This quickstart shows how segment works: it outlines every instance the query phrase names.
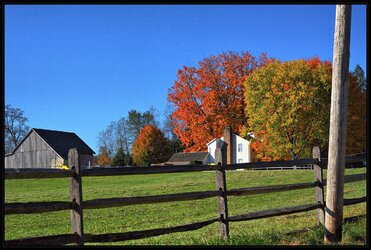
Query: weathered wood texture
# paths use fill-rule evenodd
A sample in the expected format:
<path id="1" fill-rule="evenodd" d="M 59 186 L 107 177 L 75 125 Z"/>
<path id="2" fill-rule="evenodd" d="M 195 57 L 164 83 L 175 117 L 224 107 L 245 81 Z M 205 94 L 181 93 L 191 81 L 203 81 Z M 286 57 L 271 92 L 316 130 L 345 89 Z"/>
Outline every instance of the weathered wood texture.
<path id="1" fill-rule="evenodd" d="M 14 153 L 5 157 L 5 168 L 50 168 L 64 163 L 64 159 L 55 152 L 35 131 L 31 131 L 31 133 L 26 137 L 21 145 L 16 149 Z"/>
<path id="2" fill-rule="evenodd" d="M 344 183 L 345 154 L 346 150 L 347 111 L 348 95 L 348 80 L 349 64 L 350 42 L 351 5 L 336 5 L 336 16 L 334 40 L 332 83 L 330 121 L 328 160 L 328 168 L 327 177 L 328 181 L 326 198 L 325 233 L 325 242 L 338 242 L 342 240 L 343 203 Z"/>
<path id="3" fill-rule="evenodd" d="M 167 234 L 177 232 L 182 232 L 194 230 L 207 226 L 219 220 L 217 219 L 208 220 L 179 226 L 164 228 L 146 230 L 130 232 L 120 233 L 103 234 L 97 235 L 85 234 L 85 242 L 113 242 L 129 240 L 134 239 L 138 239 Z"/>
<path id="4" fill-rule="evenodd" d="M 319 224 L 324 225 L 325 214 L 324 207 L 324 195 L 323 174 L 323 170 L 320 165 L 321 164 L 313 164 L 314 179 L 318 184 L 316 188 L 315 189 L 315 198 L 317 202 L 322 205 L 317 210 L 317 219 L 319 223 Z M 312 153 L 312 157 L 320 162 L 321 160 L 321 155 L 319 147 L 314 147 Z"/>
<path id="5" fill-rule="evenodd" d="M 229 232 L 228 211 L 227 198 L 226 177 L 226 172 L 222 165 L 222 169 L 218 171 L 216 171 L 216 189 L 222 192 L 222 195 L 218 196 L 217 199 L 218 215 L 220 219 L 220 237 L 225 240 L 229 238 Z"/>
<path id="6" fill-rule="evenodd" d="M 181 165 L 177 166 L 170 166 L 162 167 L 164 166 L 157 167 L 159 166 L 147 167 L 138 167 L 116 168 L 110 168 L 82 169 L 82 176 L 105 176 L 124 175 L 128 175 L 151 174 L 171 173 L 184 172 L 195 172 L 213 170 L 217 170 L 221 168 L 219 166 L 203 165 Z"/>
<path id="7" fill-rule="evenodd" d="M 8 240 L 4 242 L 5 247 L 6 246 L 38 246 L 36 245 L 43 246 L 59 246 L 76 242 L 79 235 L 75 234 L 64 234 L 62 235 L 45 236 L 39 237 L 33 237 L 21 239 L 12 240 Z"/>
<path id="8" fill-rule="evenodd" d="M 365 173 L 360 173 L 362 174 L 358 174 L 348 175 L 344 176 L 344 184 L 347 183 L 355 182 L 365 180 L 367 179 L 367 174 Z M 323 185 L 326 186 L 327 186 L 327 179 L 324 179 L 323 181 Z"/>
<path id="9" fill-rule="evenodd" d="M 65 210 L 74 209 L 75 204 L 71 202 L 55 201 L 53 202 L 39 202 L 17 203 L 6 203 L 5 206 L 5 214 L 21 214 L 40 213 L 58 211 Z"/>
<path id="10" fill-rule="evenodd" d="M 215 158 L 216 165 L 220 166 L 221 165 L 226 165 L 226 157 L 225 144 L 221 145 L 221 140 L 217 139 L 216 141 Z"/>
<path id="11" fill-rule="evenodd" d="M 185 193 L 171 194 L 151 196 L 136 197 L 116 198 L 99 199 L 84 201 L 84 209 L 93 209 L 123 206 L 142 204 L 148 204 L 166 202 L 181 201 L 203 199 L 222 195 L 222 191 L 202 191 L 200 192 L 193 192 Z"/>
<path id="12" fill-rule="evenodd" d="M 42 178 L 60 178 L 71 177 L 74 175 L 74 171 L 72 170 L 55 169 L 39 168 L 22 168 L 20 169 L 5 169 L 5 178 L 8 179 L 21 179 Z"/>
<path id="13" fill-rule="evenodd" d="M 270 217 L 284 215 L 302 212 L 313 210 L 318 208 L 322 205 L 320 204 L 310 204 L 306 205 L 303 205 L 284 208 L 282 208 L 272 209 L 259 211 L 245 214 L 232 216 L 229 217 L 229 221 L 233 222 L 234 221 L 243 221 L 257 219 Z"/>
<path id="14" fill-rule="evenodd" d="M 276 167 L 283 167 L 299 165 L 302 165 L 313 164 L 317 162 L 315 160 L 311 158 L 306 158 L 308 159 L 301 159 L 285 161 L 281 161 L 261 162 L 244 163 L 234 164 L 230 164 L 226 166 L 226 170 L 245 169 L 259 168 Z"/>
<path id="15" fill-rule="evenodd" d="M 316 182 L 308 182 L 310 183 L 305 183 L 291 184 L 283 185 L 265 186 L 257 187 L 243 188 L 227 190 L 227 195 L 230 196 L 237 196 L 250 195 L 268 193 L 294 190 L 305 189 L 318 186 L 320 184 Z"/>
<path id="16" fill-rule="evenodd" d="M 73 209 L 71 209 L 70 214 L 71 228 L 71 232 L 77 234 L 78 238 L 76 242 L 79 245 L 83 245 L 83 224 L 82 193 L 82 184 L 81 171 L 80 156 L 78 150 L 75 148 L 69 150 L 68 157 L 68 165 L 70 169 L 75 171 L 74 176 L 70 178 L 70 199 L 73 204 Z"/>

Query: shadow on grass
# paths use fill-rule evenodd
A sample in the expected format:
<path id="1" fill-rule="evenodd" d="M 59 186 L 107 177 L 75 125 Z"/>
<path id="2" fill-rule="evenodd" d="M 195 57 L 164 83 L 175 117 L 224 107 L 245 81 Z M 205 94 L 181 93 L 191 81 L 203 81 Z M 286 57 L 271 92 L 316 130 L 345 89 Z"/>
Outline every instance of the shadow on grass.
<path id="1" fill-rule="evenodd" d="M 264 231 L 253 234 L 247 234 L 231 235 L 229 240 L 224 241 L 218 238 L 208 239 L 192 239 L 194 245 L 200 245 L 227 246 L 272 246 L 276 245 L 285 246 L 308 245 L 318 246 L 319 245 L 325 245 L 324 240 L 323 242 L 325 228 L 321 225 L 316 225 L 318 226 L 304 228 L 299 230 L 292 231 L 285 233 L 279 233 L 272 231 Z M 361 215 L 344 219 L 343 226 L 343 241 L 337 245 L 366 245 L 366 221 L 365 219 L 366 215 Z"/>

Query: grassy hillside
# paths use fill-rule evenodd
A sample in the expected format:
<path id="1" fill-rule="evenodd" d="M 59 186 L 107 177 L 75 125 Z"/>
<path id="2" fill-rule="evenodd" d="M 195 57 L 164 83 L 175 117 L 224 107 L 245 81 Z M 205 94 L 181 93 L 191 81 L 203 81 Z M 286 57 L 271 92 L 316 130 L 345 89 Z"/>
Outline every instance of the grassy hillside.
<path id="1" fill-rule="evenodd" d="M 242 222 L 236 222 L 230 223 L 230 240 L 226 242 L 220 241 L 218 237 L 218 222 L 198 230 L 159 236 L 144 239 L 110 243 L 98 243 L 94 245 L 219 245 L 223 244 L 234 245 L 269 245 L 281 244 L 285 245 L 308 244 L 322 244 L 322 230 L 316 226 L 315 210 L 296 214 Z M 217 217 L 216 197 L 202 200 L 173 202 L 155 204 L 126 206 L 114 208 L 84 210 L 84 233 L 98 234 L 141 230 L 174 226 L 210 219 Z M 98 177 L 83 177 L 83 199 L 87 200 L 100 198 L 141 196 L 185 192 L 215 190 L 215 172 L 199 172 L 197 173 L 184 173 L 145 175 Z M 5 215 L 5 240 L 19 238 L 70 233 L 69 211 L 22 215 Z M 69 197 L 69 179 L 53 179 L 5 180 L 5 202 L 46 201 L 67 201 Z M 260 210 L 306 204 L 315 202 L 314 195 L 314 188 L 308 189 L 274 193 L 228 198 L 229 215 L 236 215 Z M 309 170 L 297 170 L 253 171 L 227 171 L 227 189 L 271 185 L 275 185 L 306 182 L 313 181 L 313 172 Z M 365 244 L 366 236 L 366 219 L 344 225 L 343 244 Z M 366 195 L 366 181 L 345 184 L 345 198 L 354 198 Z M 344 217 L 361 215 L 366 213 L 366 203 L 344 207 Z M 347 169 L 346 174 L 364 173 L 366 169 Z M 310 227 L 315 228 L 302 233 L 286 234 L 293 231 L 304 229 Z"/>

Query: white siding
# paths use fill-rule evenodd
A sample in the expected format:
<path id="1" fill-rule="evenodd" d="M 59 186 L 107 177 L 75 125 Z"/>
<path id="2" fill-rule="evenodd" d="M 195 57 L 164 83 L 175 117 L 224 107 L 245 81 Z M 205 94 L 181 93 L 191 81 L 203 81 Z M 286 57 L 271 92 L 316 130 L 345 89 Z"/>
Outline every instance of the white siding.
<path id="1" fill-rule="evenodd" d="M 238 163 L 238 159 L 242 159 L 242 163 L 247 163 L 251 162 L 251 153 L 250 142 L 247 140 L 235 134 L 233 134 L 232 139 L 232 144 L 234 145 L 233 154 L 233 160 L 232 158 L 233 163 Z M 209 162 L 209 163 L 214 162 L 215 162 L 215 158 L 216 140 L 212 140 L 207 146 L 208 146 L 208 152 L 210 153 Z M 238 144 L 242 144 L 242 152 L 238 152 Z M 223 137 L 219 138 L 223 141 Z"/>
<path id="2" fill-rule="evenodd" d="M 215 163 L 215 154 L 216 144 L 216 140 L 213 140 L 212 143 L 211 143 L 207 145 L 208 147 L 209 156 L 208 163 Z"/>
<path id="3" fill-rule="evenodd" d="M 234 156 L 235 156 L 233 161 L 234 163 L 238 163 L 238 159 L 242 159 L 242 163 L 247 163 L 251 162 L 250 143 L 249 141 L 237 135 L 233 134 L 234 152 Z M 242 144 L 242 152 L 238 152 L 238 144 Z"/>

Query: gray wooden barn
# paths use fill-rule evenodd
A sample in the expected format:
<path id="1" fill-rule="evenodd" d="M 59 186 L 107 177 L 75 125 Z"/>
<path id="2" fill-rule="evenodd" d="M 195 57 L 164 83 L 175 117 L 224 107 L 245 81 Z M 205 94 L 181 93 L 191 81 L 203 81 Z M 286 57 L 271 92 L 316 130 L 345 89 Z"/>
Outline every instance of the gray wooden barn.
<path id="1" fill-rule="evenodd" d="M 77 148 L 81 154 L 81 165 L 86 168 L 92 164 L 94 151 L 74 133 L 59 131 L 33 128 L 25 137 L 13 151 L 12 153 L 5 155 L 5 168 L 55 168 L 64 165 L 68 165 L 68 152 L 70 148 Z"/>

